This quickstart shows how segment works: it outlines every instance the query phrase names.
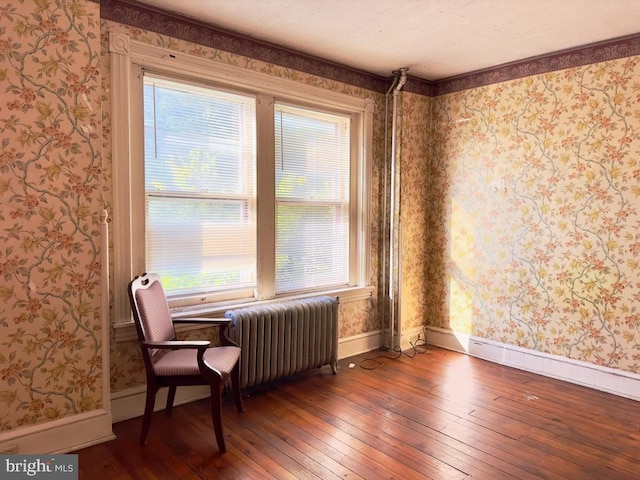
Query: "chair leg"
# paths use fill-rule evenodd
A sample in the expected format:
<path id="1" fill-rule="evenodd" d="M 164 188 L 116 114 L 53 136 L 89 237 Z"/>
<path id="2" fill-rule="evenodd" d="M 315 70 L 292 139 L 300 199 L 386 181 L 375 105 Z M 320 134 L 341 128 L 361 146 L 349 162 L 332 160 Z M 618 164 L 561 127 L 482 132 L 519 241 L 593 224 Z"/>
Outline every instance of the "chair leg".
<path id="1" fill-rule="evenodd" d="M 171 416 L 172 408 L 174 403 L 176 392 L 177 387 L 175 386 L 170 386 L 168 392 L 168 393 L 165 412 L 167 416 Z"/>
<path id="2" fill-rule="evenodd" d="M 148 384 L 146 394 L 145 409 L 142 424 L 140 440 L 140 445 L 146 445 L 146 440 L 149 429 L 154 408 L 156 394 L 159 389 L 157 385 Z"/>
<path id="3" fill-rule="evenodd" d="M 236 406 L 238 412 L 243 413 L 243 406 L 241 393 L 240 382 L 240 376 L 239 361 L 235 366 L 231 373 L 231 379 L 232 389 Z"/>
<path id="4" fill-rule="evenodd" d="M 226 448 L 224 438 L 222 422 L 222 386 L 221 382 L 215 382 L 211 384 L 211 412 L 213 425 L 216 438 L 220 452 L 225 454 Z"/>

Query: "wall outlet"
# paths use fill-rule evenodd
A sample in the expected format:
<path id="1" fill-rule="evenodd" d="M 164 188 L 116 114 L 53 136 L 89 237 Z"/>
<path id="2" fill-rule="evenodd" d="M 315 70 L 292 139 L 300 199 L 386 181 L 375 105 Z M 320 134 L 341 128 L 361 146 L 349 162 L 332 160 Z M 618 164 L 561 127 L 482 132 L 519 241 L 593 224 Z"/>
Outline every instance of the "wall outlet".
<path id="1" fill-rule="evenodd" d="M 0 445 L 0 455 L 8 455 L 17 454 L 18 452 L 18 446 L 15 444 L 7 444 L 3 445 Z"/>

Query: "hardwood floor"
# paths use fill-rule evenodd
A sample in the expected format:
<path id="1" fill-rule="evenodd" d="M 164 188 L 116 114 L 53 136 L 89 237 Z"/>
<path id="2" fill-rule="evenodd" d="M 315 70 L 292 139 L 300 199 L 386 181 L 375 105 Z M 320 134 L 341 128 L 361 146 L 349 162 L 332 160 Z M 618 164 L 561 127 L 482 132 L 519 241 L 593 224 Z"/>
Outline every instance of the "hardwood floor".
<path id="1" fill-rule="evenodd" d="M 175 407 L 171 418 L 158 411 L 153 418 L 147 447 L 138 446 L 140 418 L 114 424 L 116 440 L 79 451 L 80 479 L 332 479 L 336 478 L 391 479 L 572 479 L 640 479 L 640 403 L 506 367 L 445 350 L 430 347 L 412 358 L 404 355 L 394 360 L 383 357 L 395 355 L 389 352 L 373 352 L 340 361 L 339 373 L 333 376 L 328 367 L 254 391 L 244 399 L 245 413 L 237 414 L 229 397 L 223 406 L 227 454 L 218 454 L 206 400 Z"/>

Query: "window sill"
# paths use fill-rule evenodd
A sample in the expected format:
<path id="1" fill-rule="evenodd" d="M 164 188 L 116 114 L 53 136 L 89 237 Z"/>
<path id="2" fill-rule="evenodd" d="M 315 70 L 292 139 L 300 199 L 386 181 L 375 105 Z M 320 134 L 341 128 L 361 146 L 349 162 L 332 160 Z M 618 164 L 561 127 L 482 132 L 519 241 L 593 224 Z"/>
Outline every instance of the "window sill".
<path id="1" fill-rule="evenodd" d="M 341 303 L 370 299 L 372 299 L 373 291 L 373 286 L 367 286 L 365 287 L 351 287 L 308 294 L 287 296 L 265 301 L 256 301 L 237 304 L 233 304 L 225 303 L 224 305 L 216 304 L 201 305 L 175 308 L 171 309 L 172 315 L 176 318 L 201 317 L 223 317 L 226 311 L 247 306 L 262 305 L 321 295 L 338 296 Z M 137 333 L 133 321 L 120 323 L 113 325 L 115 336 L 115 342 L 123 342 L 137 340 Z M 175 327 L 178 333 L 206 328 L 199 325 L 180 324 Z"/>

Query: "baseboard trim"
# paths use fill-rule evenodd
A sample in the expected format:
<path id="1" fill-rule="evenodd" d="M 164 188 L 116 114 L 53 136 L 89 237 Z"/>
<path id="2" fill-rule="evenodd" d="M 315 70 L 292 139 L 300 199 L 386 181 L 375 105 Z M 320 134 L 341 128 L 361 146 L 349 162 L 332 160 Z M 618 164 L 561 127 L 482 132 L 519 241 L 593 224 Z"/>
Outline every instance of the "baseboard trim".
<path id="1" fill-rule="evenodd" d="M 338 359 L 346 358 L 380 348 L 382 344 L 382 331 L 380 330 L 373 331 L 349 337 L 341 338 L 338 344 Z"/>
<path id="2" fill-rule="evenodd" d="M 146 389 L 145 384 L 116 392 L 111 395 L 111 413 L 114 423 L 141 416 L 144 412 Z M 338 358 L 341 359 L 380 348 L 382 338 L 381 331 L 376 331 L 341 339 L 339 339 Z M 179 405 L 210 397 L 210 391 L 207 386 L 185 386 L 177 389 L 174 405 Z M 160 410 L 165 407 L 168 389 L 164 388 L 157 393 L 154 411 Z"/>
<path id="3" fill-rule="evenodd" d="M 22 428 L 0 434 L 0 452 L 16 454 L 49 454 L 66 453 L 101 443 L 115 438 L 112 431 L 112 415 L 107 411 L 100 409 L 37 425 Z"/>
<path id="4" fill-rule="evenodd" d="M 111 410 L 114 423 L 143 415 L 145 402 L 146 390 L 146 385 L 141 385 L 116 392 L 111 395 Z M 199 400 L 210 396 L 210 388 L 207 386 L 182 386 L 177 389 L 174 404 L 176 406 Z M 163 387 L 157 394 L 154 408 L 154 412 L 165 408 L 168 389 Z"/>
<path id="5" fill-rule="evenodd" d="M 632 373 L 536 351 L 527 349 L 435 327 L 427 327 L 427 335 L 429 344 L 447 349 L 465 353 L 475 357 L 538 374 L 635 400 L 640 402 L 640 376 Z"/>
<path id="6" fill-rule="evenodd" d="M 400 346 L 402 351 L 404 351 L 423 346 L 426 339 L 426 331 L 424 326 L 419 326 L 407 330 L 403 330 L 402 334 L 400 338 Z"/>

